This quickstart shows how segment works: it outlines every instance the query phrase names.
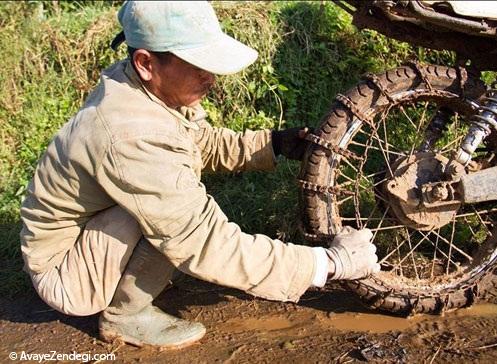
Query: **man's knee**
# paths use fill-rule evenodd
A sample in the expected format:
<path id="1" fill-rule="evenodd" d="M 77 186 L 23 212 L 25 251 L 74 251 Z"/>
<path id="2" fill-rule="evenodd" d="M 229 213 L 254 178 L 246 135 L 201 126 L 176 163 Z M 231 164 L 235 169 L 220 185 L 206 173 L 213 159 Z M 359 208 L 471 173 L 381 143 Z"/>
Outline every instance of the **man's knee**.
<path id="1" fill-rule="evenodd" d="M 73 316 L 89 316 L 104 310 L 108 305 L 104 299 L 96 297 L 94 292 L 89 292 L 84 283 L 80 287 L 82 291 L 86 291 L 89 295 L 88 299 L 78 299 L 70 292 L 73 290 L 67 290 L 56 266 L 48 271 L 32 275 L 31 279 L 34 287 L 41 299 L 50 307 L 62 313 Z M 73 284 L 74 288 L 78 286 L 75 281 Z"/>
<path id="2" fill-rule="evenodd" d="M 139 225 L 134 218 L 118 205 L 96 214 L 87 224 L 83 232 L 73 246 L 66 254 L 60 264 L 46 272 L 32 275 L 32 281 L 41 298 L 51 307 L 66 314 L 77 316 L 85 316 L 94 314 L 103 310 L 109 305 L 126 266 L 142 234 Z"/>
<path id="3" fill-rule="evenodd" d="M 104 234 L 117 240 L 125 241 L 131 239 L 129 240 L 137 241 L 142 234 L 140 226 L 136 220 L 126 211 L 120 206 L 117 205 L 102 211 L 94 216 L 85 226 L 85 233 L 91 233 Z"/>

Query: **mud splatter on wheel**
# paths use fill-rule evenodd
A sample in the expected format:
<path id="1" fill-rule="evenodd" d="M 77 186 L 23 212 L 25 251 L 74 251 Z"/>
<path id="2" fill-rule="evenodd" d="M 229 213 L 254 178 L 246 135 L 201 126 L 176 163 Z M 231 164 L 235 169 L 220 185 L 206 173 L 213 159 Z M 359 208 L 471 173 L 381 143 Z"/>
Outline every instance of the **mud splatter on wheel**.
<path id="1" fill-rule="evenodd" d="M 497 254 L 497 205 L 487 202 L 478 204 L 442 206 L 429 210 L 419 208 L 417 200 L 420 184 L 439 181 L 446 162 L 467 130 L 466 117 L 474 112 L 477 101 L 486 89 L 478 78 L 468 77 L 464 70 L 437 66 L 408 65 L 377 75 L 371 75 L 343 95 L 338 96 L 313 136 L 309 137 L 311 144 L 306 153 L 299 178 L 300 186 L 300 198 L 305 236 L 317 245 L 325 245 L 344 225 L 372 228 L 383 272 L 365 279 L 346 283 L 354 291 L 370 306 L 397 313 L 439 313 L 445 310 L 470 305 L 485 292 L 493 288 L 495 281 L 492 277 Z M 435 140 L 426 130 L 439 109 L 450 114 Z M 485 148 L 477 153 L 475 165 L 484 168 L 495 165 L 494 148 Z"/>

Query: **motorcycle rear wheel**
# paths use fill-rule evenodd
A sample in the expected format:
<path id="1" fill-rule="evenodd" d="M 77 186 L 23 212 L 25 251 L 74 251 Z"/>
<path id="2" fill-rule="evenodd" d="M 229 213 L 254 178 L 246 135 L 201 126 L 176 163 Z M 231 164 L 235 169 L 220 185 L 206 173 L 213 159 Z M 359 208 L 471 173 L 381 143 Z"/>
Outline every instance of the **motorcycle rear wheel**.
<path id="1" fill-rule="evenodd" d="M 424 131 L 430 119 L 440 107 L 452 110 L 454 114 L 442 137 L 428 151 L 443 161 L 458 145 L 468 127 L 464 120 L 475 111 L 475 103 L 486 91 L 480 79 L 468 77 L 464 70 L 431 65 L 423 66 L 416 65 L 399 67 L 361 82 L 335 101 L 315 132 L 316 137 L 306 152 L 299 177 L 301 189 L 299 195 L 305 236 L 317 245 L 327 245 L 344 225 L 372 229 L 383 272 L 361 280 L 345 282 L 346 286 L 357 294 L 368 306 L 398 314 L 435 313 L 470 305 L 480 297 L 495 290 L 494 270 L 497 262 L 497 209 L 487 202 L 476 205 L 463 205 L 451 212 L 445 212 L 445 221 L 432 226 L 432 221 L 439 219 L 436 213 L 415 215 L 421 225 L 399 217 L 398 209 L 385 192 L 385 183 L 391 180 L 401 162 L 418 155 L 417 149 L 423 143 Z M 487 160 L 495 152 L 486 150 L 475 158 L 481 160 Z M 426 175 L 433 176 L 433 170 Z"/>

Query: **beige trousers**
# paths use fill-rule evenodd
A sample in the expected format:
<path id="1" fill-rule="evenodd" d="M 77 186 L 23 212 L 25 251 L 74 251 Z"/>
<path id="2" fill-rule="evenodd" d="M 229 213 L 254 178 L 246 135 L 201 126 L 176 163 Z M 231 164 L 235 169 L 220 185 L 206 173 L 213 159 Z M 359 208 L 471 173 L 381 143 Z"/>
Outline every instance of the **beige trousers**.
<path id="1" fill-rule="evenodd" d="M 257 296 L 275 300 L 296 302 L 310 285 L 315 269 L 314 255 L 310 247 L 300 246 L 273 241 L 268 238 L 250 241 L 233 239 L 229 241 L 214 239 L 205 242 L 210 231 L 205 223 L 186 239 L 177 238 L 174 244 L 159 244 L 153 239 L 148 241 L 164 255 L 164 264 L 174 266 L 182 272 L 198 278 L 219 284 L 240 289 Z M 94 314 L 107 308 L 111 302 L 122 275 L 142 235 L 140 227 L 133 217 L 119 207 L 115 206 L 99 213 L 88 222 L 82 234 L 60 264 L 45 272 L 32 275 L 32 280 L 35 288 L 43 300 L 52 307 L 64 313 L 79 316 Z M 225 229 L 236 232 L 239 228 L 235 225 L 224 223 L 210 229 Z"/>
<path id="2" fill-rule="evenodd" d="M 142 234 L 139 225 L 133 218 L 119 206 L 115 206 L 99 213 L 88 222 L 85 229 L 74 246 L 65 256 L 61 264 L 45 272 L 31 275 L 35 289 L 43 300 L 49 305 L 57 310 L 70 315 L 81 316 L 90 315 L 101 311 L 109 305 L 114 295 L 117 286 L 130 257 Z"/>

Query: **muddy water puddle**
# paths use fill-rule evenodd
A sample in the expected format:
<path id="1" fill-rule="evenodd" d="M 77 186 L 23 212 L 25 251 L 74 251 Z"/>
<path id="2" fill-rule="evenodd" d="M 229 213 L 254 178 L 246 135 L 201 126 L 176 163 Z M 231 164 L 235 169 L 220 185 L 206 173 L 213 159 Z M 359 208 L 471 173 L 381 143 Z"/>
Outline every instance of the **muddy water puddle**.
<path id="1" fill-rule="evenodd" d="M 242 319 L 232 319 L 225 322 L 220 327 L 222 331 L 237 332 L 255 331 L 278 335 L 283 334 L 293 335 L 306 331 L 320 330 L 332 328 L 342 331 L 355 331 L 377 333 L 384 333 L 392 331 L 404 331 L 423 322 L 435 322 L 445 320 L 456 320 L 468 317 L 497 317 L 497 304 L 481 304 L 475 306 L 446 313 L 442 316 L 424 315 L 418 315 L 408 318 L 391 316 L 378 313 L 355 313 L 351 312 L 341 313 L 314 313 L 306 311 L 301 312 L 297 311 L 287 315 L 267 316 L 260 318 L 254 317 Z"/>
<path id="2" fill-rule="evenodd" d="M 385 315 L 377 313 L 344 313 L 333 315 L 329 318 L 328 323 L 334 328 L 345 331 L 368 331 L 374 333 L 383 333 L 391 331 L 402 331 L 414 326 L 421 322 L 427 321 L 434 322 L 454 318 L 484 316 L 497 316 L 497 305 L 493 304 L 481 304 L 472 307 L 449 312 L 442 316 L 426 315 L 418 315 L 408 318 Z"/>
<path id="3" fill-rule="evenodd" d="M 314 325 L 317 319 L 317 315 L 307 312 L 296 312 L 286 316 L 267 316 L 260 318 L 253 317 L 242 319 L 235 319 L 229 320 L 222 325 L 223 331 L 237 332 L 254 331 L 276 331 L 297 329 L 309 325 Z"/>

